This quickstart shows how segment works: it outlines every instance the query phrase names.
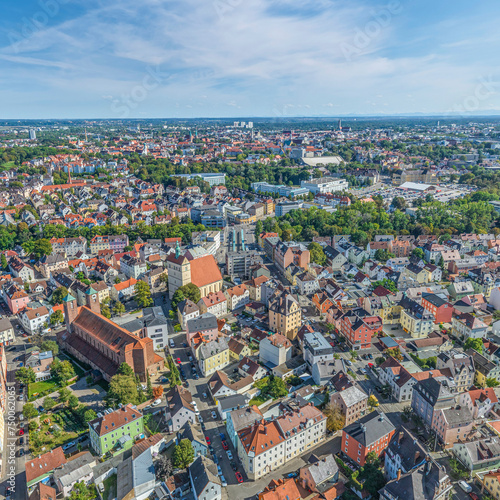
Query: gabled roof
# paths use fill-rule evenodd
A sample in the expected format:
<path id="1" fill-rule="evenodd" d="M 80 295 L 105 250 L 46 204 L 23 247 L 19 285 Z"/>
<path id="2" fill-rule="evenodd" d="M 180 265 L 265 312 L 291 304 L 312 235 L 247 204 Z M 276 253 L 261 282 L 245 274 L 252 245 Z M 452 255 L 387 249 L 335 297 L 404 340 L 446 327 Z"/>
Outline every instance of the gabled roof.
<path id="1" fill-rule="evenodd" d="M 350 436 L 363 446 L 367 447 L 384 437 L 395 431 L 395 427 L 388 419 L 383 412 L 375 411 L 366 415 L 356 422 L 344 428 L 344 432 Z"/>

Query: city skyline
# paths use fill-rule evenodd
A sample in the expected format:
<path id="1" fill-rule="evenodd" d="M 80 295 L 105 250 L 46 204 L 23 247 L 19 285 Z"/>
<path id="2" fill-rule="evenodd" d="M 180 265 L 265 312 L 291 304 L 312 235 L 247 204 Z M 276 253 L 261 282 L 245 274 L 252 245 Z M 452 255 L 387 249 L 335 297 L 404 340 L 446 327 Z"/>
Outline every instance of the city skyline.
<path id="1" fill-rule="evenodd" d="M 500 113 L 494 48 L 500 37 L 494 24 L 499 7 L 490 0 L 476 6 L 464 1 L 435 4 L 426 0 L 415 6 L 403 1 L 371 2 L 304 1 L 299 6 L 289 0 L 243 2 L 239 0 L 186 1 L 179 5 L 157 0 L 148 0 L 138 5 L 131 1 L 89 2 L 58 0 L 25 1 L 6 7 L 0 25 L 0 59 L 3 64 L 3 119 L 80 118 L 128 118 L 265 117 L 284 118 L 298 116 L 492 115 Z"/>

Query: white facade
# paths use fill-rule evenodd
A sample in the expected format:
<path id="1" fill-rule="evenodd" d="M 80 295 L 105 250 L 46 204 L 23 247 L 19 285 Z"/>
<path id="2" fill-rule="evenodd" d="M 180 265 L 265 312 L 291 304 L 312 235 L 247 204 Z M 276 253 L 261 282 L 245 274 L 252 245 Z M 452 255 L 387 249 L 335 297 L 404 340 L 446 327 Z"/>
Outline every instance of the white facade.
<path id="1" fill-rule="evenodd" d="M 322 178 L 312 179 L 308 181 L 301 181 L 301 187 L 305 188 L 314 194 L 322 193 L 331 193 L 339 191 L 346 191 L 348 188 L 348 182 L 344 179 L 338 179 L 330 177 L 324 177 Z"/>

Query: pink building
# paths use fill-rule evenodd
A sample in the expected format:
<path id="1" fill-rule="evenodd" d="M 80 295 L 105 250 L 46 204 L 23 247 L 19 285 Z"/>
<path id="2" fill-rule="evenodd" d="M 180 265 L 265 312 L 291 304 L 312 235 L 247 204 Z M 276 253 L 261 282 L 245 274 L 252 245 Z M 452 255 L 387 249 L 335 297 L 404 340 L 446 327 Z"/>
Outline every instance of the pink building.
<path id="1" fill-rule="evenodd" d="M 7 301 L 7 304 L 12 314 L 16 314 L 27 306 L 29 299 L 28 294 L 21 289 L 15 284 L 11 282 L 4 290 L 4 294 Z"/>

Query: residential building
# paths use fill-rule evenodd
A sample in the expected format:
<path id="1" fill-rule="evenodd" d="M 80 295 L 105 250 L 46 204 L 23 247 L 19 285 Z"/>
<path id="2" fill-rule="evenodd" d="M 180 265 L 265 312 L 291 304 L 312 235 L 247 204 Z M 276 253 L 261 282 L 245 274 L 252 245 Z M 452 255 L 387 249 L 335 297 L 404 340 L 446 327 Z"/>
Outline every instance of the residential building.
<path id="1" fill-rule="evenodd" d="M 221 483 L 215 463 L 211 460 L 203 456 L 198 456 L 192 464 L 188 467 L 190 483 L 192 491 L 196 500 L 222 500 L 222 490 Z"/>
<path id="2" fill-rule="evenodd" d="M 7 283 L 3 286 L 2 293 L 3 297 L 12 314 L 17 314 L 26 307 L 29 302 L 29 297 L 27 293 L 23 290 L 14 282 L 9 282 L 11 283 Z"/>
<path id="3" fill-rule="evenodd" d="M 323 335 L 317 332 L 308 332 L 304 334 L 302 347 L 304 360 L 305 360 L 308 366 L 310 371 L 314 365 L 321 362 L 332 361 L 334 358 L 333 348 Z"/>
<path id="4" fill-rule="evenodd" d="M 25 462 L 26 480 L 28 494 L 31 494 L 35 488 L 39 483 L 46 483 L 50 481 L 50 478 L 55 469 L 67 463 L 62 447 L 60 446 L 33 459 Z"/>
<path id="5" fill-rule="evenodd" d="M 230 312 L 243 307 L 250 302 L 250 294 L 244 283 L 227 289 L 224 294 L 227 299 L 227 308 Z"/>
<path id="6" fill-rule="evenodd" d="M 366 415 L 355 422 L 345 427 L 342 432 L 341 447 L 341 451 L 360 466 L 364 465 L 368 453 L 373 452 L 378 456 L 382 454 L 388 446 L 396 430 L 394 426 L 388 419 L 383 412 L 377 410 Z"/>
<path id="7" fill-rule="evenodd" d="M 436 294 L 426 293 L 422 295 L 422 300 L 421 304 L 423 308 L 430 312 L 433 315 L 435 324 L 444 323 L 450 323 L 452 319 L 453 306 L 442 296 Z"/>
<path id="8" fill-rule="evenodd" d="M 263 415 L 257 406 L 253 405 L 251 406 L 234 410 L 228 413 L 226 419 L 226 428 L 228 436 L 232 443 L 239 456 L 241 444 L 237 434 L 243 429 L 263 420 Z"/>
<path id="9" fill-rule="evenodd" d="M 294 340 L 301 325 L 302 313 L 300 306 L 296 298 L 286 291 L 277 291 L 271 298 L 269 301 L 269 327 L 271 331 L 281 333 L 291 340 Z"/>
<path id="10" fill-rule="evenodd" d="M 473 349 L 466 350 L 466 354 L 472 357 L 474 365 L 475 372 L 474 377 L 474 384 L 478 387 L 486 388 L 487 382 L 486 384 L 487 379 L 495 379 L 500 382 L 500 365 L 494 363 L 490 361 L 484 356 L 480 354 Z"/>
<path id="11" fill-rule="evenodd" d="M 192 423 L 189 421 L 187 421 L 177 434 L 176 439 L 177 445 L 184 439 L 188 439 L 193 447 L 195 453 L 195 457 L 202 456 L 208 456 L 209 451 L 205 436 L 201 427 L 198 423 Z"/>
<path id="12" fill-rule="evenodd" d="M 393 436 L 390 441 L 385 454 L 384 470 L 386 477 L 389 481 L 395 479 L 398 475 L 398 471 L 405 474 L 425 463 L 425 459 L 427 452 L 425 448 L 417 439 L 417 438 L 404 427 L 401 427 Z"/>
<path id="13" fill-rule="evenodd" d="M 62 494 L 64 498 L 68 498 L 76 483 L 83 483 L 86 485 L 90 485 L 94 480 L 93 468 L 98 463 L 89 451 L 79 453 L 53 472 L 53 480 L 57 488 L 58 492 Z"/>
<path id="14" fill-rule="evenodd" d="M 454 350 L 440 353 L 437 357 L 436 368 L 442 371 L 447 368 L 450 370 L 451 378 L 453 380 L 456 391 L 461 392 L 468 390 L 473 385 L 475 374 L 474 362 L 473 357 L 466 353 L 464 353 Z"/>
<path id="15" fill-rule="evenodd" d="M 499 438 L 495 436 L 466 442 L 458 442 L 453 445 L 452 452 L 465 468 L 468 471 L 472 474 L 478 470 L 497 468 L 500 466 L 500 443 Z"/>
<path id="16" fill-rule="evenodd" d="M 14 327 L 8 318 L 4 317 L 0 320 L 0 343 L 6 345 L 10 342 L 14 341 L 15 337 Z"/>
<path id="17" fill-rule="evenodd" d="M 164 348 L 168 346 L 168 339 L 175 333 L 170 319 L 165 317 L 161 306 L 152 307 L 144 308 L 142 317 L 136 319 L 123 325 L 125 329 L 141 338 L 148 338 L 154 340 L 154 351 L 163 351 Z"/>
<path id="18" fill-rule="evenodd" d="M 291 242 L 286 242 L 280 241 L 276 247 L 274 253 L 274 261 L 279 270 L 283 273 L 285 273 L 288 267 L 292 264 L 294 264 L 298 267 L 304 270 L 308 269 L 310 261 L 310 253 L 304 245 Z"/>
<path id="19" fill-rule="evenodd" d="M 346 340 L 349 347 L 354 350 L 366 349 L 371 347 L 372 336 L 382 331 L 382 319 L 378 316 L 372 316 L 364 310 L 360 308 L 356 308 L 344 314 L 340 321 L 340 333 Z"/>
<path id="20" fill-rule="evenodd" d="M 178 304 L 178 308 L 177 313 L 179 322 L 183 331 L 187 326 L 187 322 L 192 319 L 196 318 L 200 316 L 200 307 L 189 299 L 185 299 Z"/>
<path id="21" fill-rule="evenodd" d="M 276 333 L 263 339 L 259 345 L 259 361 L 268 367 L 273 368 L 284 363 L 292 358 L 292 343 L 286 336 L 279 333 Z"/>
<path id="22" fill-rule="evenodd" d="M 226 315 L 228 312 L 228 300 L 225 294 L 221 291 L 213 292 L 204 297 L 202 297 L 198 303 L 199 311 L 203 314 L 208 312 L 219 318 Z"/>
<path id="23" fill-rule="evenodd" d="M 20 259 L 14 255 L 9 261 L 9 268 L 12 275 L 17 278 L 21 278 L 23 282 L 29 282 L 33 281 L 35 277 L 33 268 L 24 262 Z"/>
<path id="24" fill-rule="evenodd" d="M 47 255 L 42 257 L 38 263 L 40 271 L 45 278 L 50 278 L 51 274 L 60 270 L 64 269 L 68 267 L 68 262 L 67 258 L 63 255 L 59 253 L 52 253 L 51 255 Z"/>
<path id="25" fill-rule="evenodd" d="M 424 464 L 417 467 L 405 474 L 398 474 L 398 476 L 390 481 L 378 492 L 380 500 L 418 500 L 422 499 L 429 500 L 447 500 L 450 494 L 453 486 L 446 472 L 445 468 L 432 460 L 430 456 L 427 456 Z"/>
<path id="26" fill-rule="evenodd" d="M 451 334 L 461 340 L 466 340 L 469 338 L 485 338 L 487 335 L 487 325 L 479 318 L 469 313 L 458 314 L 452 317 L 452 329 Z"/>
<path id="27" fill-rule="evenodd" d="M 362 390 L 355 386 L 352 386 L 330 395 L 330 404 L 338 406 L 345 419 L 345 426 L 347 426 L 358 420 L 366 414 L 368 397 Z"/>
<path id="28" fill-rule="evenodd" d="M 301 500 L 303 497 L 296 481 L 292 478 L 287 478 L 281 479 L 273 479 L 258 495 L 258 500 Z"/>
<path id="29" fill-rule="evenodd" d="M 474 420 L 471 412 L 468 407 L 457 406 L 445 409 L 441 409 L 436 412 L 434 420 L 431 429 L 435 431 L 439 439 L 445 448 L 451 448 L 458 440 L 467 441 L 474 425 Z"/>
<path id="30" fill-rule="evenodd" d="M 175 386 L 165 395 L 167 403 L 166 416 L 166 421 L 170 432 L 178 432 L 188 421 L 193 425 L 196 421 L 196 412 L 192 402 L 192 395 L 188 390 L 181 386 Z"/>
<path id="31" fill-rule="evenodd" d="M 408 333 L 414 338 L 424 338 L 428 336 L 432 330 L 434 318 L 430 312 L 417 302 L 404 295 L 400 303 L 402 307 L 400 319 L 401 325 L 404 331 Z"/>
<path id="32" fill-rule="evenodd" d="M 219 330 L 216 316 L 208 312 L 192 319 L 188 320 L 186 326 L 186 340 L 189 346 L 193 348 L 193 340 L 195 340 L 195 345 L 202 341 L 206 342 L 215 341 L 218 337 Z"/>
<path id="33" fill-rule="evenodd" d="M 51 377 L 50 367 L 54 359 L 52 351 L 46 351 L 42 352 L 35 350 L 26 355 L 25 366 L 33 369 L 36 375 L 37 381 L 50 379 Z"/>
<path id="34" fill-rule="evenodd" d="M 201 371 L 204 377 L 206 377 L 218 370 L 220 370 L 227 366 L 230 362 L 228 341 L 223 337 L 217 338 L 219 339 L 201 343 L 196 350 L 196 356 Z"/>
<path id="35" fill-rule="evenodd" d="M 483 477 L 483 486 L 482 493 L 485 489 L 495 500 L 500 500 L 500 472 L 496 471 L 492 471 L 487 473 Z"/>
<path id="36" fill-rule="evenodd" d="M 147 272 L 147 264 L 139 259 L 126 254 L 121 257 L 120 262 L 120 271 L 128 277 L 138 280 L 143 275 Z"/>
<path id="37" fill-rule="evenodd" d="M 143 414 L 132 404 L 128 404 L 117 409 L 110 411 L 106 410 L 103 414 L 98 414 L 97 418 L 89 422 L 89 435 L 91 447 L 97 455 L 102 456 L 108 452 L 115 453 L 119 453 L 131 448 L 136 438 L 144 434 Z"/>
<path id="38" fill-rule="evenodd" d="M 24 330 L 30 335 L 34 335 L 36 333 L 41 333 L 42 329 L 46 327 L 44 326 L 49 323 L 50 319 L 49 312 L 45 306 L 42 306 L 35 309 L 26 309 L 22 311 L 19 315 L 20 320 Z"/>
<path id="39" fill-rule="evenodd" d="M 413 390 L 411 406 L 416 415 L 420 417 L 427 426 L 434 428 L 437 412 L 443 409 L 447 409 L 453 407 L 455 403 L 454 387 L 450 387 L 450 383 L 448 378 L 443 376 L 439 377 L 425 379 L 414 385 Z"/>
<path id="40" fill-rule="evenodd" d="M 248 404 L 250 400 L 249 396 L 245 394 L 236 394 L 216 399 L 216 407 L 219 415 L 222 421 L 225 421 L 229 413 L 235 410 L 248 407 Z"/>
<path id="41" fill-rule="evenodd" d="M 299 476 L 298 483 L 307 491 L 319 493 L 324 493 L 336 483 L 339 481 L 339 469 L 333 454 L 328 454 L 323 459 L 315 461 L 310 465 L 303 467 L 299 470 Z"/>
<path id="42" fill-rule="evenodd" d="M 319 288 L 319 284 L 318 279 L 309 272 L 306 271 L 299 274 L 296 278 L 296 282 L 299 289 L 299 293 L 302 295 L 310 295 L 316 292 Z"/>

